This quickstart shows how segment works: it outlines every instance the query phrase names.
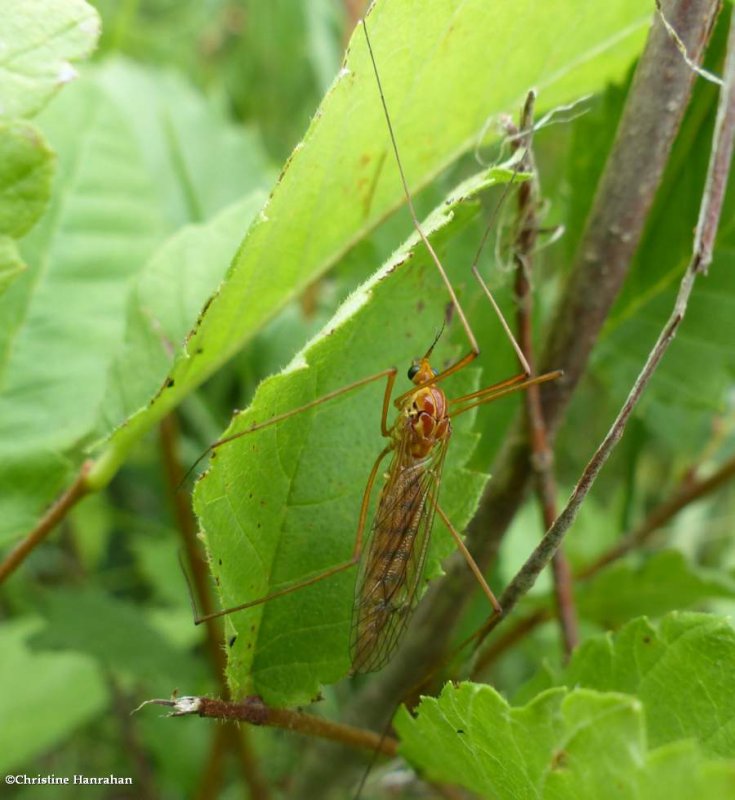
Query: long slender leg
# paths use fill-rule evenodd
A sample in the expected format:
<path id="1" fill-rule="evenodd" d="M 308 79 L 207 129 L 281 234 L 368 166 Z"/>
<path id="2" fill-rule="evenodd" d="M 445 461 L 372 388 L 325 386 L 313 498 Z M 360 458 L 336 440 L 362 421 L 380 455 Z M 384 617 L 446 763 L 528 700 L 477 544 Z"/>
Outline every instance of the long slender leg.
<path id="1" fill-rule="evenodd" d="M 182 486 L 196 467 L 207 455 L 218 447 L 250 434 L 268 427 L 340 396 L 382 378 L 386 378 L 386 383 L 381 420 L 381 431 L 383 436 L 389 436 L 389 430 L 387 424 L 387 412 L 397 372 L 395 367 L 387 369 L 353 382 L 294 409 L 274 416 L 264 422 L 252 424 L 249 428 L 216 441 L 207 448 L 196 460 L 187 471 L 182 481 Z"/>
<path id="2" fill-rule="evenodd" d="M 317 583 L 354 566 L 359 562 L 362 551 L 364 532 L 369 504 L 370 495 L 375 482 L 380 465 L 387 454 L 393 450 L 394 446 L 392 442 L 380 452 L 371 470 L 363 496 L 352 556 L 347 560 L 305 579 L 292 583 L 285 587 L 254 600 L 225 609 L 195 618 L 195 624 L 200 624 L 209 620 L 224 616 L 259 605 Z"/>
<path id="3" fill-rule="evenodd" d="M 493 616 L 498 615 L 502 613 L 502 609 L 497 599 L 487 583 L 483 575 L 474 559 L 465 545 L 461 537 L 448 518 L 446 514 L 438 504 L 436 504 L 436 511 L 453 537 L 459 549 L 477 580 L 482 590 L 489 600 L 494 612 Z"/>
<path id="4" fill-rule="evenodd" d="M 486 404 L 506 395 L 520 391 L 534 385 L 557 379 L 563 375 L 562 370 L 558 370 L 518 382 L 506 382 L 506 385 L 498 384 L 449 401 L 450 414 L 453 418 L 480 405 Z"/>

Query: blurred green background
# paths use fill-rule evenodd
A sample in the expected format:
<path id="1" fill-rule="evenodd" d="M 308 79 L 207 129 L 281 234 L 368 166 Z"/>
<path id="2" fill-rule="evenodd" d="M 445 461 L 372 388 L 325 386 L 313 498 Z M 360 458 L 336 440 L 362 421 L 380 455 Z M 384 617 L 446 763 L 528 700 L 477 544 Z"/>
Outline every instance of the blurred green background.
<path id="1" fill-rule="evenodd" d="M 172 435 L 180 462 L 187 467 L 222 432 L 235 408 L 245 408 L 259 381 L 283 367 L 355 287 L 375 270 L 412 229 L 404 213 L 392 216 L 352 248 L 329 273 L 286 307 L 221 371 L 185 400 L 167 432 L 151 434 L 137 446 L 106 492 L 87 498 L 2 588 L 0 644 L 0 763 L 6 772 L 134 776 L 134 790 L 98 791 L 104 797 L 243 797 L 243 771 L 220 725 L 195 719 L 167 721 L 155 706 L 130 714 L 142 700 L 171 694 L 220 694 L 201 628 L 195 628 L 179 560 L 180 545 L 172 479 L 163 462 Z M 104 23 L 99 47 L 77 83 L 69 87 L 38 119 L 59 156 L 59 181 L 95 181 L 93 149 L 77 147 L 80 121 L 114 127 L 124 117 L 144 157 L 129 162 L 127 191 L 137 198 L 141 221 L 115 248 L 139 266 L 185 224 L 206 222 L 247 196 L 255 214 L 340 68 L 344 47 L 366 4 L 355 0 L 125 0 L 95 3 Z M 710 277 L 693 299 L 688 320 L 616 454 L 583 510 L 567 550 L 574 566 L 588 563 L 666 497 L 687 474 L 707 475 L 735 453 L 735 352 L 735 218 L 730 195 Z M 627 284 L 599 340 L 590 369 L 558 440 L 558 475 L 562 501 L 616 412 L 669 309 L 690 245 L 709 145 L 716 91 L 700 81 Z M 735 493 L 729 488 L 685 510 L 644 555 L 631 557 L 578 592 L 583 636 L 617 626 L 632 616 L 692 607 L 731 611 L 733 598 Z M 538 331 L 542 331 L 572 259 L 628 88 L 626 81 L 605 87 L 586 103 L 584 115 L 540 131 L 536 144 L 549 228 L 563 224 L 566 235 L 540 253 L 536 290 Z M 242 730 L 274 797 L 287 797 L 304 741 L 276 730 Z M 557 627 L 546 623 L 493 666 L 492 682 L 511 697 L 544 661 L 560 662 Z M 505 542 L 491 580 L 500 586 L 511 577 L 541 533 L 538 509 L 529 501 Z M 483 198 L 481 213 L 456 225 L 443 253 L 450 263 L 468 264 L 499 197 L 498 191 Z M 483 435 L 472 465 L 488 470 L 516 406 L 482 408 L 475 428 Z M 458 181 L 478 168 L 472 152 L 448 168 L 416 198 L 421 215 L 433 208 Z M 509 271 L 504 261 L 513 209 L 507 202 L 499 214 L 493 287 L 509 306 Z M 492 342 L 482 369 L 487 384 L 513 372 L 512 353 Z M 492 341 L 493 327 L 480 294 L 466 286 L 467 305 L 482 343 Z M 345 684 L 327 690 L 316 712 L 334 716 L 355 688 Z M 15 508 L 5 521 L 2 544 L 11 545 L 27 520 Z M 27 260 L 46 253 L 44 221 L 24 245 Z M 419 787 L 395 790 L 374 784 L 367 797 L 431 796 Z M 550 580 L 544 575 L 527 606 L 549 605 Z M 220 242 L 224 253 L 233 251 L 244 233 L 234 224 Z M 478 600 L 457 636 L 475 628 L 486 612 Z M 41 788 L 6 789 L 9 798 L 40 798 Z M 724 36 L 719 31 L 709 57 L 715 69 L 721 62 Z M 103 402 L 105 421 L 116 420 L 116 396 Z M 494 141 L 481 154 L 490 162 L 505 153 Z M 53 797 L 78 797 L 79 788 L 54 787 Z M 130 275 L 116 285 L 119 316 Z M 42 426 L 27 407 L 27 427 Z M 83 431 L 84 444 L 93 443 L 95 430 Z M 130 153 L 123 148 L 114 157 L 122 164 Z M 64 464 L 53 479 L 63 486 Z"/>

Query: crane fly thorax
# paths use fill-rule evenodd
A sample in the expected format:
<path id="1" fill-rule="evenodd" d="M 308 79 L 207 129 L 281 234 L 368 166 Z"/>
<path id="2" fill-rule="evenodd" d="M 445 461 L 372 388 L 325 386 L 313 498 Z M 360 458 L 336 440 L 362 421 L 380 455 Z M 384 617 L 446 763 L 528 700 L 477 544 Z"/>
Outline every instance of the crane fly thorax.
<path id="1" fill-rule="evenodd" d="M 420 387 L 408 398 L 404 407 L 410 439 L 409 451 L 414 458 L 419 459 L 425 458 L 437 443 L 444 441 L 451 433 L 451 426 L 449 417 L 447 413 L 447 401 L 444 392 L 436 386 Z"/>

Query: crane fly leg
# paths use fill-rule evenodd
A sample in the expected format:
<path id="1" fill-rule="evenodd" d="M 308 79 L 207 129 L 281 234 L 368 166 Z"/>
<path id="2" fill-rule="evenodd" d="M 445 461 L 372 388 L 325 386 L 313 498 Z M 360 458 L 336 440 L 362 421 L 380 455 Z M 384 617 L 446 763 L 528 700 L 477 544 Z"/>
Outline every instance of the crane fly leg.
<path id="1" fill-rule="evenodd" d="M 395 367 L 392 367 L 348 384 L 294 409 L 276 415 L 261 423 L 255 423 L 245 430 L 225 437 L 213 443 L 202 455 L 200 459 L 213 449 L 237 439 L 273 425 L 370 383 L 385 378 L 387 380 L 384 399 L 381 427 L 384 436 L 388 435 L 386 424 L 387 411 L 397 371 Z"/>
<path id="2" fill-rule="evenodd" d="M 563 371 L 557 370 L 527 379 L 522 374 L 508 380 L 460 397 L 449 400 L 450 413 L 453 418 L 480 405 L 486 404 L 506 395 L 520 391 L 534 385 L 554 380 L 562 376 Z"/>
<path id="3" fill-rule="evenodd" d="M 493 609 L 493 616 L 502 614 L 502 609 L 497 599 L 487 583 L 480 569 L 464 543 L 460 535 L 456 530 L 449 519 L 446 514 L 438 504 L 435 504 L 436 511 L 453 537 L 460 551 L 478 582 L 482 590 L 487 597 Z"/>
<path id="4" fill-rule="evenodd" d="M 364 529 L 368 511 L 370 495 L 381 463 L 387 454 L 393 450 L 394 445 L 391 443 L 381 451 L 371 470 L 363 496 L 355 541 L 352 556 L 347 560 L 303 580 L 292 583 L 283 588 L 251 601 L 205 615 L 196 617 L 194 621 L 197 625 L 207 621 L 260 605 L 314 584 L 346 570 L 356 565 L 361 558 Z"/>

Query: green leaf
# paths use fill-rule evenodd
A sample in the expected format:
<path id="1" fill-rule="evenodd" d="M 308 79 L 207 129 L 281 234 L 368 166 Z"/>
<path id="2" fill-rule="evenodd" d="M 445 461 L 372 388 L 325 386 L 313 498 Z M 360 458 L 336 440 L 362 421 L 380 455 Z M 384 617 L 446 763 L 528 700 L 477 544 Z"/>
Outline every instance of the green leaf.
<path id="1" fill-rule="evenodd" d="M 87 57 L 95 47 L 100 31 L 100 21 L 95 9 L 83 0 L 4 0 L 2 37 L 0 49 L 0 115 L 9 118 L 30 116 L 38 112 L 58 89 L 76 77 L 77 73 L 71 62 Z"/>
<path id="2" fill-rule="evenodd" d="M 270 172 L 255 138 L 222 119 L 186 82 L 117 61 L 98 70 L 61 97 L 39 120 L 61 157 L 51 213 L 23 244 L 23 254 L 31 267 L 0 302 L 0 407 L 4 415 L 0 427 L 1 477 L 9 506 L 0 523 L 0 536 L 12 536 L 32 526 L 38 514 L 68 482 L 81 463 L 90 442 L 106 434 L 155 393 L 163 383 L 173 353 L 196 320 L 202 305 L 216 288 L 262 198 L 250 193 L 251 188 L 266 185 Z M 156 246 L 182 221 L 221 212 L 222 218 L 180 235 L 157 260 L 147 263 Z M 223 161 L 208 167 L 213 149 Z M 148 273 L 138 288 L 134 278 L 145 269 Z"/>
<path id="3" fill-rule="evenodd" d="M 28 637 L 42 624 L 37 620 L 24 619 L 6 623 L 0 633 L 0 649 L 3 655 L 0 661 L 0 680 L 3 690 L 0 694 L 0 717 L 4 721 L 0 728 L 0 769 L 3 773 L 26 766 L 36 775 L 39 756 L 69 739 L 78 729 L 104 710 L 107 704 L 107 690 L 98 666 L 89 658 L 79 653 L 68 652 L 48 653 L 33 652 L 26 644 Z"/>
<path id="4" fill-rule="evenodd" d="M 361 499 L 371 465 L 384 445 L 379 424 L 385 379 L 219 449 L 208 473 L 196 486 L 195 505 L 206 539 L 213 572 L 220 588 L 223 608 L 243 603 L 346 560 L 352 551 Z M 352 295 L 326 327 L 282 373 L 261 383 L 251 408 L 237 418 L 225 436 L 278 413 L 295 408 L 355 380 L 396 365 L 400 370 L 394 396 L 410 388 L 404 371 L 416 355 L 425 352 L 444 319 L 447 294 L 423 247 L 411 253 L 418 239 L 416 234 L 362 287 Z M 237 640 L 230 649 L 229 680 L 235 696 L 257 692 L 270 702 L 285 705 L 306 702 L 317 694 L 322 683 L 336 680 L 347 672 L 349 625 L 355 576 L 353 571 L 228 618 Z M 474 509 L 486 476 L 463 468 L 476 440 L 466 432 L 471 421 L 467 415 L 457 420 L 445 470 L 441 499 L 450 518 L 461 531 Z M 424 230 L 435 238 L 457 213 L 460 219 L 472 209 L 457 204 L 487 184 L 511 177 L 511 171 L 496 169 L 471 178 L 424 223 Z M 446 390 L 456 396 L 475 389 L 478 371 L 469 369 L 447 384 Z M 458 354 L 458 348 L 440 340 L 434 355 L 439 366 Z M 436 573 L 436 561 L 451 548 L 443 531 L 426 576 Z M 452 276 L 459 281 L 460 269 L 455 269 Z"/>
<path id="5" fill-rule="evenodd" d="M 164 233 L 151 184 L 125 120 L 94 84 L 85 82 L 64 93 L 40 119 L 59 155 L 59 170 L 50 211 L 23 243 L 23 254 L 30 267 L 0 298 L 0 377 L 0 480 L 13 507 L 0 524 L 7 532 L 31 525 L 39 510 L 68 479 L 65 468 L 58 472 L 62 461 L 74 466 L 81 460 L 85 439 L 93 428 L 104 389 L 108 365 L 122 338 L 126 294 L 131 280 Z"/>
<path id="6" fill-rule="evenodd" d="M 162 214 L 175 226 L 187 223 L 202 223 L 255 190 L 269 190 L 276 175 L 254 130 L 234 123 L 222 113 L 222 109 L 177 75 L 145 67 L 132 61 L 116 58 L 104 63 L 95 73 L 96 81 L 125 117 L 131 133 L 138 145 L 140 155 L 154 184 Z M 242 239 L 251 220 L 244 217 L 240 234 Z"/>
<path id="7" fill-rule="evenodd" d="M 409 184 L 415 191 L 474 143 L 487 118 L 516 106 L 531 84 L 539 87 L 541 108 L 565 102 L 621 77 L 640 48 L 650 17 L 650 9 L 642 10 L 636 0 L 583 9 L 570 0 L 533 4 L 524 9 L 477 0 L 438 4 L 378 3 L 367 17 Z M 271 317 L 329 267 L 404 199 L 396 168 L 392 168 L 385 123 L 361 28 L 357 27 L 343 66 L 303 139 L 290 158 L 263 212 L 251 227 L 226 282 L 178 356 L 170 375 L 174 388 L 158 396 L 113 436 L 92 479 L 100 483 L 110 478 L 134 442 L 239 349 Z M 488 47 L 488 42 L 502 42 L 502 46 Z"/>
<path id="8" fill-rule="evenodd" d="M 631 621 L 614 636 L 598 637 L 582 644 L 573 656 L 569 666 L 558 679 L 559 683 L 605 691 L 626 692 L 637 696 L 645 708 L 650 744 L 656 746 L 686 738 L 696 739 L 705 753 L 735 758 L 735 695 L 732 691 L 735 660 L 735 632 L 725 619 L 703 614 L 673 612 L 655 626 L 644 618 Z"/>
<path id="9" fill-rule="evenodd" d="M 439 698 L 423 698 L 414 718 L 402 707 L 394 722 L 401 739 L 401 753 L 429 779 L 459 784 L 490 800 L 566 800 L 570 798 L 634 798 L 638 800 L 656 800 L 662 797 L 726 797 L 721 789 L 735 787 L 735 762 L 721 763 L 704 759 L 691 742 L 651 752 L 647 750 L 644 713 L 637 698 L 614 693 L 600 693 L 584 689 L 553 689 L 543 692 L 523 707 L 511 707 L 492 687 L 466 683 L 456 686 L 446 685 Z M 674 786 L 673 777 L 682 775 L 686 766 L 681 787 L 674 787 L 671 794 L 660 794 L 660 786 Z M 685 794 L 694 787 L 703 792 L 697 795 Z"/>

